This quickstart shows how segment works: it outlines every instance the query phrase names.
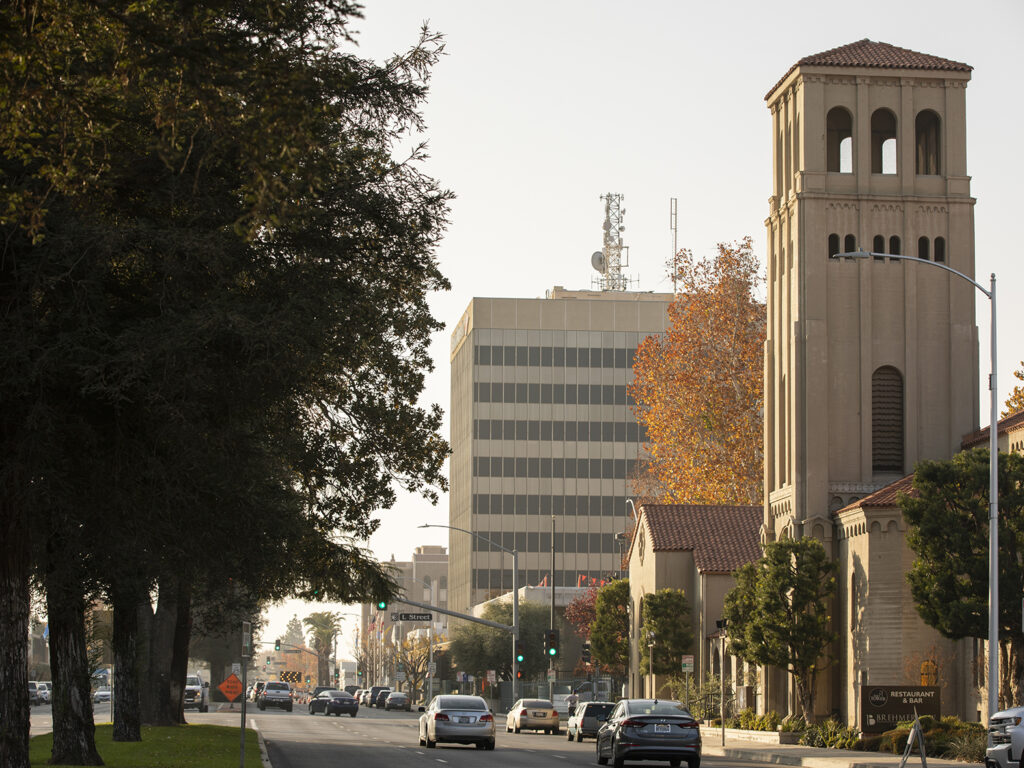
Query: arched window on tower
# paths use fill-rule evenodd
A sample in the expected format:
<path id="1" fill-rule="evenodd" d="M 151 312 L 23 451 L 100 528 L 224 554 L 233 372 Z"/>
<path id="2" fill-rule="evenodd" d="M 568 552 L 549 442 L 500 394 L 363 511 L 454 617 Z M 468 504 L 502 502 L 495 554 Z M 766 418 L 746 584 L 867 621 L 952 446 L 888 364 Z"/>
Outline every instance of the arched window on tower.
<path id="1" fill-rule="evenodd" d="M 875 111 L 871 119 L 872 143 L 872 173 L 879 174 L 895 174 L 897 170 L 897 159 L 896 136 L 897 121 L 894 113 L 887 109 L 883 108 Z"/>
<path id="2" fill-rule="evenodd" d="M 855 252 L 857 249 L 856 240 L 855 236 L 851 234 L 846 234 L 844 241 L 844 252 L 850 253 L 851 252 Z"/>
<path id="3" fill-rule="evenodd" d="M 936 237 L 934 241 L 934 262 L 944 263 L 946 260 L 946 256 L 945 241 L 943 237 Z"/>
<path id="4" fill-rule="evenodd" d="M 902 374 L 893 366 L 883 366 L 875 370 L 872 376 L 872 471 L 877 472 L 904 472 L 904 399 Z"/>
<path id="5" fill-rule="evenodd" d="M 872 253 L 881 254 L 885 254 L 885 238 L 881 235 L 876 235 L 873 239 Z M 884 261 L 884 258 L 879 256 L 874 256 L 875 260 Z"/>
<path id="6" fill-rule="evenodd" d="M 827 113 L 827 172 L 852 173 L 852 118 L 849 112 L 845 108 L 836 106 Z"/>
<path id="7" fill-rule="evenodd" d="M 930 256 L 929 239 L 923 236 L 918 239 L 918 259 L 929 260 Z"/>
<path id="8" fill-rule="evenodd" d="M 889 242 L 889 254 L 901 255 L 901 239 L 897 236 L 891 236 Z"/>
<path id="9" fill-rule="evenodd" d="M 840 252 L 840 240 L 839 235 L 833 233 L 828 236 L 828 256 L 830 257 L 834 256 Z"/>
<path id="10" fill-rule="evenodd" d="M 940 159 L 940 118 L 933 110 L 924 110 L 917 114 L 915 125 L 915 163 L 916 173 L 920 175 L 939 175 L 941 170 Z"/>

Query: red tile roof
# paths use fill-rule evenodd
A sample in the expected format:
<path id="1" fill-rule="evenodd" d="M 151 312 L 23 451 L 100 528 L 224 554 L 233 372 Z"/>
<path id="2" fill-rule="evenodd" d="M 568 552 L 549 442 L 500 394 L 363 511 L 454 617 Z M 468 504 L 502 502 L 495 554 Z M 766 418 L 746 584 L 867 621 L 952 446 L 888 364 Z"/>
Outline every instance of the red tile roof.
<path id="1" fill-rule="evenodd" d="M 646 518 L 651 537 L 651 551 L 689 550 L 693 552 L 695 565 L 700 572 L 717 573 L 731 573 L 744 564 L 759 559 L 762 555 L 759 532 L 763 519 L 763 508 L 758 506 L 694 505 L 644 505 L 639 512 Z"/>
<path id="2" fill-rule="evenodd" d="M 898 506 L 898 496 L 900 492 L 913 496 L 917 493 L 913 488 L 914 473 L 912 473 L 856 501 L 851 503 L 834 513 L 836 515 L 849 510 L 867 507 L 885 508 Z"/>
<path id="3" fill-rule="evenodd" d="M 961 448 L 965 450 L 975 447 L 982 446 L 987 446 L 990 432 L 990 427 L 985 427 L 977 431 L 966 436 L 962 439 Z M 997 435 L 1024 424 L 1024 411 L 1020 411 L 997 421 Z"/>
<path id="4" fill-rule="evenodd" d="M 808 66 L 864 67 L 890 69 L 909 69 L 968 72 L 972 71 L 972 67 L 967 64 L 894 46 L 890 44 L 864 39 L 853 43 L 804 57 L 794 64 L 766 95 L 766 101 L 797 67 Z"/>

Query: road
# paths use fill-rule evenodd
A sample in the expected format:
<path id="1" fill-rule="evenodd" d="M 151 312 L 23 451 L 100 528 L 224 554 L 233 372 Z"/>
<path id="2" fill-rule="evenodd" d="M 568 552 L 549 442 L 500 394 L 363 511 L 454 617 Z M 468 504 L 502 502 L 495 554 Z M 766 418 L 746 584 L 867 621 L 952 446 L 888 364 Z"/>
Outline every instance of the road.
<path id="1" fill-rule="evenodd" d="M 595 747 L 592 738 L 580 743 L 568 741 L 564 732 L 559 736 L 524 732 L 519 734 L 505 733 L 505 715 L 496 715 L 496 749 L 492 753 L 469 746 L 440 744 L 433 750 L 418 746 L 418 713 L 388 712 L 363 707 L 356 718 L 315 715 L 309 715 L 305 707 L 297 705 L 292 713 L 276 710 L 259 711 L 253 706 L 247 710 L 247 721 L 262 733 L 274 768 L 321 768 L 325 765 L 350 765 L 362 768 L 481 768 L 538 768 L 542 766 L 596 766 Z M 239 725 L 241 714 L 237 711 L 198 715 L 190 713 L 185 717 L 191 722 L 213 722 L 226 725 Z M 705 756 L 701 768 L 725 768 L 736 764 L 749 768 L 758 764 Z M 634 762 L 636 766 L 667 766 L 667 762 Z"/>

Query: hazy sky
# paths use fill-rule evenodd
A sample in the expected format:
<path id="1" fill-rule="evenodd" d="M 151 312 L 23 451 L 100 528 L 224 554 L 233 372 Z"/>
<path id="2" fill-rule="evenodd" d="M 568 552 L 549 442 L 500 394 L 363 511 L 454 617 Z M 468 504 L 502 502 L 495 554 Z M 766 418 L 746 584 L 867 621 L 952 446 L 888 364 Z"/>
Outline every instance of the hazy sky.
<path id="1" fill-rule="evenodd" d="M 664 266 L 671 255 L 670 198 L 678 198 L 678 245 L 709 255 L 717 243 L 751 235 L 763 259 L 771 179 L 771 121 L 763 96 L 800 57 L 867 38 L 967 63 L 975 69 L 967 90 L 968 164 L 976 206 L 976 276 L 985 286 L 993 270 L 999 281 L 999 388 L 1002 400 L 1016 382 L 1011 373 L 1024 357 L 1019 306 L 1024 278 L 1024 258 L 1013 245 L 1022 197 L 1013 191 L 1024 177 L 1022 82 L 1024 5 L 1016 0 L 900 2 L 864 0 L 849 6 L 820 2 L 609 2 L 604 0 L 497 3 L 484 0 L 369 0 L 357 29 L 360 54 L 379 60 L 414 45 L 423 21 L 446 36 L 446 55 L 435 69 L 425 113 L 430 156 L 425 169 L 455 194 L 450 227 L 437 256 L 453 290 L 432 299 L 434 313 L 448 328 L 434 338 L 434 366 L 423 401 L 449 407 L 449 332 L 473 296 L 539 297 L 550 287 L 589 288 L 594 275 L 588 257 L 601 246 L 604 192 L 623 193 L 630 269 L 641 290 L 671 290 Z M 416 545 L 448 543 L 447 530 L 417 530 L 419 523 L 447 523 L 447 499 L 435 507 L 413 496 L 380 513 L 381 526 L 368 545 L 382 559 L 408 559 Z M 982 387 L 989 372 L 989 302 L 977 295 Z M 288 604 L 271 610 L 268 638 L 280 633 L 291 614 L 345 607 Z M 987 389 L 982 389 L 981 423 L 988 424 Z M 346 620 L 346 649 L 355 619 Z"/>

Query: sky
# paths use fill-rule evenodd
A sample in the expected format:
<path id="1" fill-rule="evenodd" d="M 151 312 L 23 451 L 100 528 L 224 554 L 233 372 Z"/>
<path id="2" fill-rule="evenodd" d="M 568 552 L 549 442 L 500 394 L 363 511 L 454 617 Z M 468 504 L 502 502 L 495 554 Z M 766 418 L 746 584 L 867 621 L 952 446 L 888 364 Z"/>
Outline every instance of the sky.
<path id="1" fill-rule="evenodd" d="M 757 254 L 764 258 L 771 177 L 771 120 L 763 97 L 789 68 L 802 57 L 866 38 L 970 64 L 974 69 L 967 91 L 968 165 L 975 208 L 976 279 L 987 286 L 992 271 L 998 279 L 998 387 L 1001 403 L 1017 381 L 1012 375 L 1024 359 L 1019 302 L 1024 281 L 1024 259 L 1012 246 L 1021 196 L 1014 192 L 1024 174 L 1021 128 L 1024 123 L 1024 47 L 1018 43 L 1024 24 L 1024 4 L 1017 0 L 860 2 L 848 6 L 796 0 L 783 4 L 736 0 L 726 3 L 642 0 L 626 3 L 597 0 L 520 0 L 514 3 L 479 0 L 365 0 L 364 19 L 354 22 L 359 55 L 380 61 L 414 46 L 423 23 L 445 36 L 446 54 L 434 69 L 424 113 L 429 156 L 423 168 L 454 194 L 450 226 L 436 256 L 452 290 L 430 297 L 434 316 L 447 325 L 432 341 L 434 366 L 421 402 L 449 406 L 449 335 L 473 296 L 540 297 L 555 284 L 577 290 L 591 287 L 590 255 L 601 247 L 604 193 L 623 194 L 630 274 L 644 291 L 671 291 L 664 264 L 671 258 L 670 199 L 678 199 L 678 245 L 709 256 L 718 244 L 752 236 Z M 417 529 L 417 525 L 447 523 L 447 498 L 435 507 L 415 496 L 402 496 L 394 508 L 376 513 L 382 524 L 366 545 L 381 560 L 408 560 L 418 545 L 449 543 L 446 529 Z M 988 420 L 989 301 L 977 295 L 982 426 Z M 331 604 L 309 606 L 293 601 L 270 609 L 265 639 L 281 634 L 289 617 L 319 610 L 356 610 Z M 345 651 L 357 619 L 345 617 Z"/>

